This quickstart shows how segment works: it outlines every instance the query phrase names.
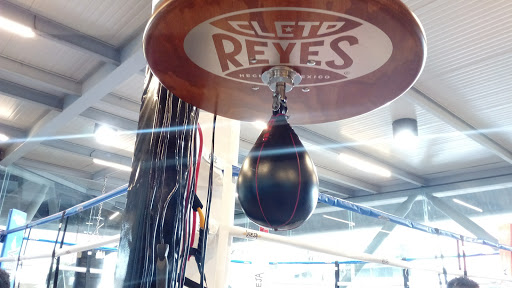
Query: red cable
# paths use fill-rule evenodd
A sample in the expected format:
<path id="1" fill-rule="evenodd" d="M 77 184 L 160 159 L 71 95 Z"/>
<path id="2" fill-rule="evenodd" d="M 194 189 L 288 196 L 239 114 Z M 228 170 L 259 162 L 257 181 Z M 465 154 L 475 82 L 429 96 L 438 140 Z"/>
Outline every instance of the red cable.
<path id="1" fill-rule="evenodd" d="M 196 161 L 196 179 L 195 183 L 194 192 L 196 193 L 197 189 L 199 170 L 201 161 L 202 153 L 203 141 L 203 137 L 202 130 L 199 123 L 198 123 L 199 145 L 198 157 Z M 193 211 L 193 223 L 191 241 L 192 246 L 193 244 L 195 239 L 195 235 L 196 217 L 195 211 Z M 188 198 L 189 190 L 187 193 L 187 200 Z M 189 255 L 189 260 L 191 256 Z M 189 179 L 190 181 L 190 176 Z"/>

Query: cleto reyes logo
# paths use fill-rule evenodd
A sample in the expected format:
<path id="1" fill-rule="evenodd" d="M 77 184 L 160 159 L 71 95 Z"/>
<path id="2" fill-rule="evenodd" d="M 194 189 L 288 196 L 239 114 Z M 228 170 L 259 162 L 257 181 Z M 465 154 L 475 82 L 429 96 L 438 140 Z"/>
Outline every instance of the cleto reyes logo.
<path id="1" fill-rule="evenodd" d="M 245 83 L 261 84 L 261 73 L 270 66 L 282 65 L 291 66 L 304 76 L 300 86 L 315 86 L 349 80 L 371 73 L 386 63 L 393 51 L 392 43 L 388 36 L 376 26 L 355 17 L 323 10 L 303 8 L 262 8 L 241 11 L 218 16 L 202 23 L 193 28 L 187 35 L 184 42 L 184 48 L 187 55 L 195 64 L 216 75 Z"/>

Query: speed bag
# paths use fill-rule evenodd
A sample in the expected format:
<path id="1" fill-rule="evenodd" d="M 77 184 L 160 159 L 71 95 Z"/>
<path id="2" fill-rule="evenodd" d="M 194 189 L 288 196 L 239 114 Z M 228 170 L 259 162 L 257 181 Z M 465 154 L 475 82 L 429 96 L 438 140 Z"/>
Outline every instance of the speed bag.
<path id="1" fill-rule="evenodd" d="M 245 160 L 241 168 L 237 184 L 238 198 L 242 208 L 249 219 L 261 226 L 277 230 L 290 230 L 298 227 L 310 217 L 316 206 L 318 195 L 318 177 L 312 160 L 299 139 L 289 124 L 285 115 L 281 114 L 271 118 L 265 130 L 261 133 Z"/>

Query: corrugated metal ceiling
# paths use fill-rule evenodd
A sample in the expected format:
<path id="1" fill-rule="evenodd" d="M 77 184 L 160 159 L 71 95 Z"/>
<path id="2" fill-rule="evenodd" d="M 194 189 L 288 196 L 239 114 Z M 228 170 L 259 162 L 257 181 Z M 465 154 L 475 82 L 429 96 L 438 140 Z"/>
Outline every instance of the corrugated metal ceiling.
<path id="1" fill-rule="evenodd" d="M 24 130 L 28 130 L 34 126 L 40 120 L 50 111 L 50 109 L 44 108 L 39 105 L 31 103 L 26 101 L 15 99 L 5 95 L 0 94 L 0 123 L 20 129 Z"/>
<path id="2" fill-rule="evenodd" d="M 473 126 L 482 129 L 488 136 L 512 152 L 512 137 L 509 131 L 512 126 L 512 104 L 510 100 L 512 89 L 512 75 L 508 70 L 512 63 L 512 49 L 508 44 L 512 42 L 512 1 L 502 1 L 456 0 L 452 1 L 434 0 L 410 0 L 404 1 L 417 15 L 424 26 L 428 40 L 428 56 L 425 69 L 416 86 L 420 90 Z M 455 174 L 469 167 L 485 167 L 504 163 L 502 159 L 418 106 L 408 101 L 407 94 L 388 105 L 364 115 L 338 122 L 307 126 L 311 130 L 371 156 L 387 164 L 425 178 L 431 179 L 438 175 Z M 140 29 L 149 18 L 151 1 L 123 0 L 106 1 L 24 0 L 12 0 L 11 2 L 119 48 L 127 41 L 140 33 Z M 82 84 L 103 62 L 93 56 L 45 38 L 22 39 L 0 31 L 0 55 Z M 0 95 L 0 123 L 28 131 L 50 110 L 34 104 Z M 90 159 L 62 151 L 59 157 L 54 149 L 40 147 L 27 156 L 37 160 L 91 172 L 100 171 L 99 167 L 92 166 Z M 416 148 L 408 150 L 397 148 L 392 141 L 392 120 L 403 117 L 413 117 L 418 118 L 420 141 Z M 382 180 L 346 167 L 335 158 L 336 154 L 312 151 L 315 161 L 326 168 L 368 183 L 384 186 L 405 183 L 394 178 Z M 120 141 L 125 144 L 118 148 L 99 145 L 92 137 L 67 139 L 69 142 L 125 156 L 131 156 L 135 135 L 127 135 Z M 139 71 L 111 92 L 134 102 L 140 102 L 144 79 L 144 74 Z M 78 116 L 59 130 L 58 135 L 93 134 L 95 121 Z M 136 110 L 116 110 L 112 103 L 103 106 L 98 103 L 91 105 L 105 112 L 131 120 L 137 120 Z M 244 124 L 241 136 L 253 142 L 260 132 L 249 124 Z M 1 78 L 35 88 L 27 80 L 17 81 L 10 75 L 0 74 Z M 54 92 L 57 96 L 61 97 L 66 93 Z M 293 91 L 289 98 L 293 102 Z"/>
<path id="3" fill-rule="evenodd" d="M 134 35 L 134 31 L 140 32 L 140 28 L 144 27 L 151 13 L 151 1 L 147 0 L 113 0 L 109 1 L 97 0 L 88 1 L 76 0 L 11 0 L 9 1 L 40 15 L 98 39 L 115 47 L 118 47 L 130 40 Z"/>
<path id="4" fill-rule="evenodd" d="M 78 82 L 83 81 L 85 76 L 89 74 L 93 70 L 98 68 L 101 62 L 92 56 L 54 41 L 41 37 L 37 36 L 33 38 L 11 37 L 11 34 L 3 30 L 0 30 L 0 39 L 7 39 L 0 45 L 0 55 L 7 58 L 53 73 Z"/>

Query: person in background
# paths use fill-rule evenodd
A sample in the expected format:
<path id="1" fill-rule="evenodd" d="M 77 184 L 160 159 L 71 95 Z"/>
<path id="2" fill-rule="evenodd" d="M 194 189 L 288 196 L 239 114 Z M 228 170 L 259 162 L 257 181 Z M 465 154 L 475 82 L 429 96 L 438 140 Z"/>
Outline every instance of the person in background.
<path id="1" fill-rule="evenodd" d="M 448 282 L 447 287 L 448 288 L 479 288 L 479 286 L 476 282 L 464 277 L 457 277 L 459 278 L 455 278 Z"/>
<path id="2" fill-rule="evenodd" d="M 10 277 L 8 273 L 3 269 L 0 268 L 0 288 L 9 288 L 10 286 Z"/>

